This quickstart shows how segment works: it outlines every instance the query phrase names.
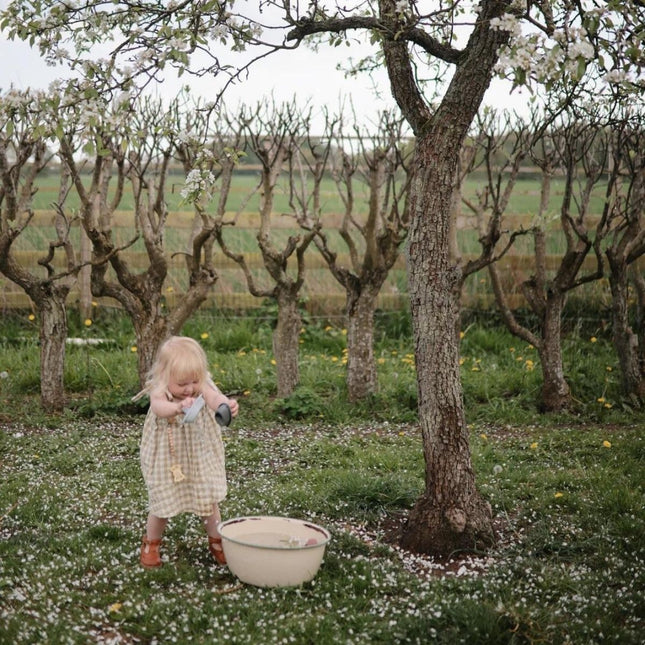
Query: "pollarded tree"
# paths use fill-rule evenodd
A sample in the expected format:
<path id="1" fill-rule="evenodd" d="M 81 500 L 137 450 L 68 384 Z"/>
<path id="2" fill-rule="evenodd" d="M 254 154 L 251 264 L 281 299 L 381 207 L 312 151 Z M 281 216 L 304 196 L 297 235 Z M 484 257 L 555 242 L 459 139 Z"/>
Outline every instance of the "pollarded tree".
<path id="1" fill-rule="evenodd" d="M 220 105 L 213 114 L 213 106 L 204 105 L 198 101 L 180 108 L 179 102 L 174 103 L 176 127 L 180 134 L 175 141 L 175 156 L 182 166 L 187 178 L 187 185 L 182 192 L 186 202 L 192 204 L 195 212 L 192 228 L 186 251 L 186 260 L 189 271 L 202 253 L 210 269 L 214 270 L 212 262 L 214 250 L 213 246 L 223 227 L 235 225 L 237 217 L 253 193 L 243 199 L 240 210 L 231 221 L 226 217 L 233 176 L 242 152 L 244 133 L 244 124 L 234 124 L 227 114 L 225 107 Z M 214 201 L 217 194 L 217 200 L 213 207 L 210 203 Z"/>
<path id="2" fill-rule="evenodd" d="M 612 170 L 616 181 L 611 183 L 611 191 L 593 243 L 599 250 L 603 248 L 608 262 L 608 274 L 612 300 L 612 338 L 621 368 L 623 391 L 641 402 L 645 401 L 645 356 L 643 323 L 633 325 L 630 320 L 630 270 L 637 267 L 637 262 L 645 253 L 645 131 L 643 127 L 643 114 L 631 115 L 629 109 L 610 123 Z M 635 289 L 644 277 L 635 271 Z"/>
<path id="3" fill-rule="evenodd" d="M 406 202 L 409 180 L 406 156 L 406 140 L 402 132 L 402 120 L 388 113 L 382 113 L 376 134 L 370 135 L 357 125 L 352 132 L 345 132 L 341 123 L 338 127 L 334 138 L 336 151 L 331 157 L 330 171 L 336 183 L 344 208 L 339 234 L 346 251 L 347 263 L 342 263 L 324 231 L 314 240 L 336 280 L 344 287 L 346 295 L 345 313 L 347 322 L 347 385 L 349 401 L 358 401 L 377 391 L 377 372 L 374 354 L 374 319 L 378 296 L 393 266 L 399 257 L 407 233 L 408 221 Z M 367 212 L 362 216 L 363 206 L 358 204 L 356 198 L 357 175 L 367 189 Z"/>
<path id="4" fill-rule="evenodd" d="M 583 271 L 584 263 L 593 248 L 594 229 L 591 196 L 608 170 L 608 140 L 603 126 L 594 119 L 584 120 L 565 117 L 563 122 L 558 123 L 536 141 L 530 157 L 542 172 L 540 203 L 532 229 L 534 252 L 534 273 L 521 283 L 522 292 L 537 321 L 537 329 L 533 330 L 519 323 L 507 303 L 498 267 L 493 265 L 489 270 L 497 302 L 507 326 L 513 334 L 533 345 L 538 351 L 543 377 L 541 405 L 545 411 L 557 411 L 571 407 L 572 396 L 565 374 L 562 355 L 561 328 L 562 315 L 569 293 L 578 288 L 602 277 L 603 265 L 601 256 L 596 248 L 594 264 L 587 272 Z M 553 180 L 557 176 L 563 176 L 564 186 L 557 219 L 559 230 L 551 231 L 550 214 Z M 547 243 L 549 234 L 560 237 L 564 248 L 554 271 L 548 266 Z"/>
<path id="5" fill-rule="evenodd" d="M 291 395 L 299 383 L 299 336 L 302 322 L 299 307 L 299 300 L 305 277 L 305 253 L 318 231 L 317 225 L 299 235 L 290 235 L 282 245 L 274 232 L 275 221 L 274 202 L 281 174 L 286 171 L 290 157 L 295 153 L 307 119 L 294 104 L 285 104 L 280 107 L 269 101 L 250 114 L 242 107 L 237 119 L 244 124 L 246 132 L 246 145 L 257 157 L 261 166 L 259 186 L 260 196 L 257 240 L 265 271 L 264 279 L 259 279 L 254 276 L 243 254 L 232 252 L 220 229 L 218 240 L 225 255 L 237 263 L 243 270 L 250 293 L 257 297 L 273 299 L 277 305 L 278 312 L 276 326 L 273 333 L 273 351 L 276 362 L 278 396 L 283 398 Z"/>
<path id="6" fill-rule="evenodd" d="M 184 292 L 177 294 L 176 304 L 170 308 L 166 307 L 164 290 L 170 263 L 165 237 L 169 213 L 166 200 L 168 174 L 179 132 L 169 126 L 175 112 L 160 101 L 143 98 L 133 105 L 128 99 L 111 109 L 110 105 L 100 103 L 93 119 L 85 122 L 85 127 L 74 135 L 83 141 L 86 154 L 93 154 L 91 179 L 88 186 L 84 180 L 83 168 L 74 154 L 74 137 L 62 137 L 60 144 L 60 155 L 71 172 L 81 204 L 81 222 L 92 244 L 92 292 L 95 297 L 110 297 L 120 303 L 132 321 L 136 337 L 139 378 L 143 384 L 160 343 L 169 335 L 178 333 L 187 319 L 204 301 L 217 278 L 212 263 L 211 253 L 206 244 L 213 236 L 213 230 L 205 227 L 204 235 L 193 241 L 191 260 L 187 263 L 188 285 Z M 120 245 L 113 223 L 127 183 L 131 185 L 134 202 L 133 219 L 134 238 Z M 134 270 L 123 251 L 138 239 L 142 239 L 147 259 L 147 267 L 141 271 Z"/>
<path id="7" fill-rule="evenodd" d="M 426 3 L 414 0 L 379 0 L 375 3 L 314 1 L 301 6 L 286 0 L 266 0 L 260 7 L 243 5 L 250 15 L 237 14 L 240 4 L 180 2 L 169 6 L 138 0 L 126 3 L 91 0 L 79 5 L 42 0 L 38 3 L 16 0 L 1 15 L 9 36 L 33 40 L 45 55 L 60 59 L 70 50 L 72 63 L 89 72 L 79 85 L 84 93 L 133 82 L 140 71 L 148 81 L 169 64 L 201 73 L 226 72 L 208 38 L 222 41 L 234 50 L 257 46 L 257 59 L 277 49 L 297 46 L 323 34 L 333 46 L 359 30 L 367 33 L 383 58 L 394 98 L 416 138 L 410 193 L 410 225 L 408 243 L 410 297 L 414 331 L 420 420 L 424 448 L 426 486 L 405 527 L 402 544 L 418 551 L 444 554 L 485 546 L 493 541 L 491 508 L 476 489 L 460 383 L 457 328 L 461 272 L 449 255 L 452 208 L 461 146 L 495 73 L 506 72 L 518 83 L 597 82 L 597 92 L 632 92 L 642 90 L 642 26 L 645 21 L 645 7 L 640 0 L 591 4 L 558 0 L 487 0 Z M 85 60 L 93 44 L 105 41 L 107 32 L 117 41 L 108 61 Z M 445 79 L 441 99 L 431 104 L 423 78 Z M 203 66 L 190 56 L 198 51 L 208 58 Z M 72 48 L 61 48 L 69 40 Z"/>
<path id="8" fill-rule="evenodd" d="M 487 181 L 479 192 L 477 203 L 468 203 L 480 221 L 488 211 L 491 217 L 484 231 L 480 226 L 480 240 L 485 248 L 501 236 L 501 225 L 523 161 L 531 154 L 533 160 L 542 171 L 542 187 L 539 204 L 530 229 L 518 228 L 504 232 L 510 244 L 518 235 L 530 235 L 534 242 L 534 264 L 532 276 L 520 284 L 538 321 L 538 330 L 533 330 L 520 323 L 509 305 L 507 291 L 509 280 L 503 278 L 504 272 L 497 262 L 489 263 L 488 269 L 496 301 L 504 322 L 511 333 L 534 346 L 538 351 L 543 378 L 540 407 L 546 410 L 558 410 L 569 406 L 571 396 L 563 366 L 560 320 L 568 292 L 586 282 L 597 279 L 601 274 L 601 267 L 583 278 L 580 274 L 581 265 L 591 249 L 592 229 L 589 210 L 591 191 L 602 177 L 606 150 L 603 146 L 602 129 L 578 122 L 561 125 L 549 134 L 545 131 L 549 124 L 549 116 L 533 112 L 528 120 L 522 118 L 498 124 L 494 117 L 488 125 L 478 118 L 486 136 L 478 136 L 480 151 L 478 155 L 485 164 Z M 547 265 L 547 240 L 554 176 L 564 176 L 566 188 L 560 216 L 566 246 L 557 275 L 551 277 Z M 587 170 L 583 182 L 584 188 L 578 196 L 574 193 L 580 181 L 580 168 Z"/>
<path id="9" fill-rule="evenodd" d="M 37 190 L 36 180 L 55 155 L 47 147 L 47 140 L 57 128 L 52 109 L 57 97 L 8 89 L 0 98 L 0 272 L 17 284 L 29 295 L 39 313 L 40 331 L 40 390 L 42 407 L 49 412 L 60 412 L 65 405 L 64 378 L 65 346 L 68 328 L 66 298 L 76 282 L 81 265 L 72 243 L 71 233 L 72 221 L 64 215 L 63 208 L 69 189 L 68 178 L 63 169 L 55 208 L 54 223 L 55 238 L 49 241 L 47 252 L 38 261 L 38 267 L 23 266 L 14 254 L 14 242 L 30 227 L 34 214 L 32 200 Z M 62 268 L 55 263 L 62 257 Z"/>

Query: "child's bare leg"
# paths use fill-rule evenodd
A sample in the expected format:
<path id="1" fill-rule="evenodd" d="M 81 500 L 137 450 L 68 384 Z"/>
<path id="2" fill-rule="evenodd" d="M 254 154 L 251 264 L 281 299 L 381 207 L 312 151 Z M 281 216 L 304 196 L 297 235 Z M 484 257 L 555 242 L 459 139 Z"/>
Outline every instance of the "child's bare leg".
<path id="1" fill-rule="evenodd" d="M 143 537 L 140 556 L 140 563 L 147 568 L 154 568 L 162 565 L 162 561 L 160 557 L 160 548 L 162 535 L 167 523 L 167 518 L 162 518 L 149 514 L 146 525 L 146 535 Z"/>
<path id="2" fill-rule="evenodd" d="M 168 522 L 168 518 L 160 518 L 149 513 L 146 525 L 146 537 L 150 540 L 157 540 L 161 538 Z"/>
<path id="3" fill-rule="evenodd" d="M 205 529 L 209 537 L 219 537 L 219 533 L 217 529 L 218 524 L 221 522 L 221 516 L 218 504 L 214 502 L 213 507 L 213 511 L 211 515 L 203 517 L 203 521 Z"/>
<path id="4" fill-rule="evenodd" d="M 209 547 L 210 552 L 217 562 L 221 565 L 226 564 L 226 559 L 223 550 L 221 538 L 217 529 L 218 524 L 221 520 L 221 517 L 218 504 L 214 502 L 212 514 L 203 518 L 204 527 L 208 535 Z"/>

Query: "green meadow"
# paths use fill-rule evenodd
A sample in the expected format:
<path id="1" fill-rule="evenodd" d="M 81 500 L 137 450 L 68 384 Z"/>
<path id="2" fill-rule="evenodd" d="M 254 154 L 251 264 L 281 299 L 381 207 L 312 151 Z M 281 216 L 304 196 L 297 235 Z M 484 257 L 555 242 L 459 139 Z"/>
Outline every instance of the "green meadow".
<path id="1" fill-rule="evenodd" d="M 241 584 L 226 567 L 218 567 L 210 557 L 199 520 L 188 515 L 173 519 L 165 535 L 161 570 L 142 571 L 137 559 L 146 513 L 146 495 L 137 460 L 145 404 L 132 404 L 136 384 L 136 347 L 130 325 L 118 312 L 98 309 L 89 327 L 70 314 L 70 337 L 65 378 L 70 403 L 65 413 L 52 418 L 39 411 L 38 323 L 23 312 L 3 316 L 0 326 L 0 642 L 7 643 L 425 643 L 641 643 L 643 634 L 645 566 L 643 474 L 645 413 L 621 397 L 616 361 L 607 336 L 600 326 L 569 323 L 564 345 L 565 366 L 578 406 L 571 413 L 543 416 L 536 411 L 541 374 L 535 350 L 511 337 L 493 320 L 480 315 L 465 321 L 461 350 L 462 376 L 472 455 L 479 488 L 494 510 L 497 543 L 487 553 L 456 553 L 443 561 L 400 550 L 395 537 L 424 484 L 423 448 L 416 418 L 416 391 L 409 319 L 404 313 L 378 312 L 376 345 L 380 389 L 369 400 L 352 406 L 347 400 L 344 382 L 346 335 L 339 321 L 305 318 L 301 335 L 301 386 L 288 399 L 277 399 L 271 340 L 273 310 L 268 305 L 251 315 L 204 311 L 189 321 L 184 331 L 204 344 L 219 387 L 240 400 L 240 414 L 225 434 L 229 496 L 222 506 L 224 518 L 260 514 L 306 518 L 328 528 L 333 535 L 317 577 L 300 587 L 267 589 Z M 92 337 L 99 345 L 81 344 Z"/>

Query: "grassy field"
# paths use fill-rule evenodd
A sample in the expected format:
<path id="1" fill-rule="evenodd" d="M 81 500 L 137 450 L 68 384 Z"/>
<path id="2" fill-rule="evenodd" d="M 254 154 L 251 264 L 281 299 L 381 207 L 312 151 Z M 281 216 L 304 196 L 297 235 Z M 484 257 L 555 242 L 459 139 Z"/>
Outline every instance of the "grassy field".
<path id="1" fill-rule="evenodd" d="M 508 213 L 512 215 L 535 213 L 540 193 L 539 176 L 528 173 L 520 175 L 509 202 Z M 259 183 L 260 175 L 258 170 L 246 171 L 240 166 L 241 172 L 236 173 L 230 193 L 227 211 L 236 212 Z M 39 189 L 34 197 L 33 206 L 34 210 L 49 210 L 57 197 L 58 191 L 58 178 L 53 172 L 45 175 L 39 180 Z M 185 175 L 179 171 L 169 176 L 166 200 L 170 211 L 179 211 L 187 209 L 180 194 L 185 182 Z M 345 209 L 332 179 L 324 179 L 321 191 L 321 208 L 323 213 L 342 213 Z M 274 209 L 276 213 L 290 213 L 288 179 L 286 173 L 276 186 Z M 472 201 L 486 179 L 483 175 L 474 173 L 464 181 L 463 196 Z M 556 177 L 552 182 L 550 208 L 551 213 L 558 213 L 564 190 L 564 182 Z M 600 185 L 595 189 L 590 211 L 599 215 L 602 211 L 602 201 L 605 186 Z M 355 181 L 355 199 L 357 204 L 368 203 L 368 185 L 360 181 Z M 132 193 L 126 189 L 118 210 L 132 210 L 134 206 Z M 259 192 L 256 192 L 246 204 L 243 210 L 257 213 L 259 209 Z M 72 190 L 65 205 L 72 210 L 80 207 L 77 195 Z M 88 175 L 87 186 L 91 179 Z"/>
<path id="2" fill-rule="evenodd" d="M 146 497 L 137 459 L 144 407 L 129 403 L 137 388 L 134 343 L 130 325 L 114 312 L 99 310 L 90 328 L 71 317 L 71 336 L 106 340 L 101 346 L 70 344 L 65 378 L 71 404 L 67 413 L 51 418 L 39 411 L 37 322 L 24 315 L 4 316 L 0 325 L 0 594 L 0 643 L 280 643 L 313 644 L 470 643 L 640 644 L 645 632 L 645 563 L 643 473 L 645 413 L 620 396 L 616 362 L 605 331 L 594 323 L 570 322 L 565 343 L 565 365 L 578 405 L 574 412 L 546 417 L 535 412 L 540 375 L 534 349 L 519 343 L 481 316 L 467 321 L 461 352 L 465 403 L 478 486 L 493 507 L 498 543 L 487 553 L 460 554 L 442 561 L 405 552 L 395 546 L 396 533 L 423 486 L 422 447 L 415 416 L 416 396 L 409 319 L 399 312 L 378 315 L 379 393 L 361 405 L 348 404 L 344 384 L 345 331 L 331 321 L 305 320 L 301 350 L 302 385 L 290 399 L 277 399 L 271 348 L 272 309 L 266 308 L 253 316 L 235 317 L 207 311 L 191 320 L 184 331 L 203 343 L 219 386 L 240 399 L 241 413 L 225 434 L 229 496 L 221 507 L 225 518 L 253 514 L 272 514 L 306 518 L 328 527 L 333 535 L 317 578 L 298 588 L 262 589 L 242 584 L 224 567 L 217 567 L 209 558 L 202 529 L 194 516 L 173 519 L 166 534 L 161 571 L 143 571 L 138 564 L 138 548 L 146 512 Z"/>
<path id="3" fill-rule="evenodd" d="M 40 180 L 34 199 L 36 218 L 13 245 L 18 260 L 31 271 L 44 277 L 47 271 L 37 263 L 54 238 L 52 202 L 57 196 L 56 175 L 50 174 Z M 182 254 L 188 247 L 192 213 L 179 194 L 184 181 L 183 174 L 172 175 L 167 199 L 170 213 L 164 239 L 170 269 L 166 286 L 170 297 L 186 288 L 188 280 Z M 257 243 L 258 196 L 256 194 L 244 207 L 235 227 L 226 227 L 225 239 L 232 250 L 246 254 L 257 284 L 269 290 L 273 285 L 263 266 Z M 310 310 L 343 311 L 344 291 L 330 273 L 319 253 L 312 247 L 307 254 L 307 273 L 301 296 L 311 302 Z M 254 306 L 260 303 L 249 296 L 243 272 L 220 252 L 215 255 L 215 264 L 219 278 L 214 286 L 212 302 L 229 307 Z M 501 262 L 513 306 L 521 304 L 522 298 L 518 285 L 534 272 L 532 236 L 517 238 L 513 251 Z M 504 224 L 505 229 L 514 230 L 521 226 L 530 227 L 536 212 L 540 186 L 535 176 L 526 175 L 518 182 L 512 196 Z M 323 187 L 322 211 L 326 232 L 341 264 L 349 265 L 347 250 L 337 231 L 343 206 L 332 181 L 328 178 Z M 278 187 L 274 204 L 275 226 L 270 236 L 277 248 L 283 249 L 289 236 L 299 233 L 290 214 L 288 185 L 284 181 Z M 563 186 L 555 179 L 550 207 L 547 243 L 550 271 L 554 270 L 565 247 L 563 237 L 559 231 L 557 217 Z M 381 307 L 399 308 L 405 305 L 407 279 L 404 252 L 382 288 Z M 466 306 L 491 307 L 492 292 L 486 271 L 468 277 L 463 290 L 463 301 Z M 247 195 L 253 191 L 258 179 L 255 172 L 236 174 L 230 197 L 227 220 L 233 219 Z M 134 229 L 131 221 L 132 195 L 126 190 L 112 229 L 118 244 L 124 244 L 134 238 Z M 464 207 L 458 234 L 460 252 L 466 256 L 478 255 L 481 250 L 473 219 Z M 27 306 L 29 300 L 20 289 L 0 276 L 0 301 L 9 306 Z M 582 300 L 594 301 L 600 306 L 607 305 L 609 293 L 605 282 L 594 282 L 579 289 L 576 295 Z M 147 260 L 143 243 L 140 239 L 127 250 L 128 260 L 135 271 L 145 269 Z M 473 201 L 482 184 L 481 178 L 471 177 L 465 182 L 464 196 Z M 359 210 L 368 198 L 364 185 L 359 184 L 355 197 Z M 77 197 L 72 190 L 65 208 L 71 216 L 79 206 Z M 591 210 L 600 214 L 602 206 L 598 191 Z M 74 226 L 71 233 L 78 247 L 79 228 Z M 65 258 L 59 253 L 56 258 L 62 271 Z M 361 248 L 361 239 L 355 242 Z"/>

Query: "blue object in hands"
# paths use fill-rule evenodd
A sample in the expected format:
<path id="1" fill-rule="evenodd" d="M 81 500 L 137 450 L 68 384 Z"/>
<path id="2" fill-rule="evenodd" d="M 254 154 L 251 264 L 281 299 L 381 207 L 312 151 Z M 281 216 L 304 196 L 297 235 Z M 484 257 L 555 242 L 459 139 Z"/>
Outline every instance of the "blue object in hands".
<path id="1" fill-rule="evenodd" d="M 184 412 L 183 423 L 192 423 L 196 418 L 198 414 L 204 405 L 205 401 L 201 393 L 195 400 L 193 404 L 188 408 L 186 408 Z"/>

